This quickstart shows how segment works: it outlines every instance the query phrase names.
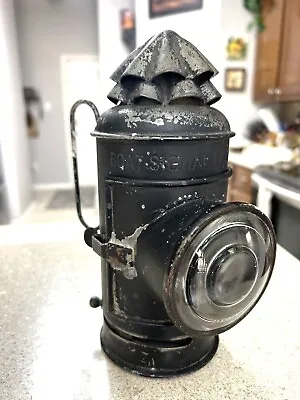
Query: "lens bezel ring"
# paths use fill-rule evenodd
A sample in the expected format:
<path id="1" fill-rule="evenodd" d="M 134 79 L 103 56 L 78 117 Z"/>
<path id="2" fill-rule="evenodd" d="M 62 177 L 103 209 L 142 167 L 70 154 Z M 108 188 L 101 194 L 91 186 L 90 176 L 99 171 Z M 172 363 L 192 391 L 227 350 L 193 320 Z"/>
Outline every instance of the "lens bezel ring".
<path id="1" fill-rule="evenodd" d="M 258 208 L 253 205 L 238 202 L 232 203 L 225 203 L 214 208 L 207 214 L 197 221 L 192 226 L 186 233 L 185 238 L 182 242 L 177 251 L 167 275 L 164 284 L 164 301 L 166 309 L 171 319 L 178 328 L 190 336 L 214 335 L 226 331 L 243 319 L 253 308 L 257 303 L 263 294 L 267 286 L 273 271 L 276 252 L 276 244 L 275 233 L 271 222 L 268 217 L 261 212 Z M 265 227 L 268 235 L 270 251 L 266 253 L 266 257 L 264 267 L 268 266 L 269 271 L 265 282 L 261 290 L 249 308 L 234 321 L 222 327 L 215 329 L 207 329 L 203 324 L 204 319 L 199 317 L 187 299 L 186 294 L 187 277 L 189 271 L 191 258 L 199 244 L 196 239 L 202 230 L 219 218 L 227 214 L 241 211 L 247 212 L 258 218 Z"/>

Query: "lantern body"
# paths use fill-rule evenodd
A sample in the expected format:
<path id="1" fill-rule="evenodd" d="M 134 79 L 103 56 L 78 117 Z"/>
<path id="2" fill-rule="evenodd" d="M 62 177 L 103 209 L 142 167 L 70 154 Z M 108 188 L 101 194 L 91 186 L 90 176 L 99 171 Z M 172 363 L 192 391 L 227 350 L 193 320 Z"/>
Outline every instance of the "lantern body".
<path id="1" fill-rule="evenodd" d="M 229 139 L 233 134 L 224 115 L 210 105 L 221 97 L 209 80 L 217 71 L 197 49 L 173 32 L 165 31 L 131 54 L 111 77 L 117 83 L 108 97 L 118 105 L 102 114 L 93 133 L 97 147 L 100 224 L 87 241 L 101 257 L 102 281 L 102 304 L 104 319 L 101 335 L 102 348 L 109 357 L 121 366 L 142 375 L 160 377 L 182 373 L 200 368 L 212 358 L 218 347 L 218 334 L 235 325 L 253 308 L 266 287 L 273 268 L 275 253 L 274 233 L 269 219 L 253 206 L 240 203 L 226 203 L 227 185 L 231 172 L 228 166 Z"/>
<path id="2" fill-rule="evenodd" d="M 181 243 L 190 224 L 208 211 L 211 205 L 225 201 L 229 172 L 227 167 L 228 145 L 231 134 L 226 119 L 216 110 L 209 108 L 169 106 L 162 108 L 143 106 L 125 107 L 120 105 L 103 115 L 96 130 L 98 161 L 100 212 L 100 235 L 94 238 L 94 248 L 101 248 L 100 253 L 106 257 L 102 259 L 102 279 L 103 309 L 105 322 L 102 331 L 102 347 L 116 361 L 123 356 L 117 353 L 125 351 L 128 356 L 128 368 L 152 375 L 162 375 L 180 372 L 204 364 L 216 350 L 217 340 L 215 336 L 203 338 L 195 346 L 194 341 L 172 323 L 164 305 L 164 290 L 165 280 L 177 247 Z M 202 112 L 210 125 L 201 130 Z M 133 133 L 129 119 L 136 120 Z M 186 124 L 184 134 L 178 118 Z M 164 362 L 172 356 L 172 364 Z M 216 133 L 216 120 L 220 130 Z M 160 130 L 163 125 L 164 130 L 162 138 Z M 100 237 L 109 239 L 107 243 Z M 103 136 L 97 130 L 103 131 Z M 146 349 L 151 342 L 151 348 Z"/>

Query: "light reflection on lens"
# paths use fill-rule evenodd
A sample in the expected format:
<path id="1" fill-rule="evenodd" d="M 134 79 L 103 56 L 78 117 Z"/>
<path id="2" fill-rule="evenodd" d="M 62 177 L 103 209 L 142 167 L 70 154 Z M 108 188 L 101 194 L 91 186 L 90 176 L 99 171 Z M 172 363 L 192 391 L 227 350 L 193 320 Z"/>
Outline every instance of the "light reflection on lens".
<path id="1" fill-rule="evenodd" d="M 208 226 L 201 234 L 201 240 L 192 257 L 187 278 L 187 298 L 194 311 L 200 317 L 207 321 L 214 322 L 216 326 L 228 324 L 235 320 L 249 308 L 257 298 L 263 289 L 268 278 L 265 268 L 266 253 L 268 248 L 264 226 L 258 219 L 256 215 L 249 215 L 246 221 L 244 212 L 239 222 L 238 215 L 235 215 L 236 223 L 227 216 L 220 217 L 218 225 L 214 220 L 215 230 Z"/>
<path id="2" fill-rule="evenodd" d="M 236 324 L 248 314 L 262 295 L 270 279 L 274 266 L 276 250 L 276 243 L 275 234 L 270 220 L 253 205 L 242 203 L 227 203 L 211 209 L 210 214 L 196 220 L 187 232 L 186 237 L 179 247 L 165 281 L 164 294 L 164 299 L 167 311 L 174 324 L 182 331 L 191 336 L 215 335 L 227 330 Z"/>
<path id="3" fill-rule="evenodd" d="M 236 304 L 245 298 L 250 292 L 257 278 L 257 260 L 254 253 L 245 246 L 235 245 L 222 251 L 214 261 L 210 267 L 207 274 L 206 285 L 209 297 L 214 303 L 220 306 L 224 306 Z"/>

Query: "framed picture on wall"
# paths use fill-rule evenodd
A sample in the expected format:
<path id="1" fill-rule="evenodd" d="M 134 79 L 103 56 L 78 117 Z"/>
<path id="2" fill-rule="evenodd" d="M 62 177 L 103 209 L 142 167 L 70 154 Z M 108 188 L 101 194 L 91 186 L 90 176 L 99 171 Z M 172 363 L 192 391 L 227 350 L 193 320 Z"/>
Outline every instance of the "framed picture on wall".
<path id="1" fill-rule="evenodd" d="M 122 9 L 121 12 L 121 24 L 122 40 L 127 47 L 128 47 L 129 51 L 133 51 L 136 46 L 136 35 L 135 20 L 135 16 L 133 11 L 129 9 Z"/>
<path id="2" fill-rule="evenodd" d="M 245 89 L 246 79 L 246 70 L 243 68 L 227 68 L 225 71 L 225 90 L 228 91 L 242 91 Z"/>
<path id="3" fill-rule="evenodd" d="M 149 0 L 149 14 L 150 18 L 154 18 L 166 15 L 201 9 L 203 6 L 203 0 Z"/>
<path id="4" fill-rule="evenodd" d="M 227 58 L 229 60 L 245 60 L 247 56 L 247 48 L 248 46 L 247 41 L 240 37 L 230 37 L 227 44 L 226 48 Z"/>

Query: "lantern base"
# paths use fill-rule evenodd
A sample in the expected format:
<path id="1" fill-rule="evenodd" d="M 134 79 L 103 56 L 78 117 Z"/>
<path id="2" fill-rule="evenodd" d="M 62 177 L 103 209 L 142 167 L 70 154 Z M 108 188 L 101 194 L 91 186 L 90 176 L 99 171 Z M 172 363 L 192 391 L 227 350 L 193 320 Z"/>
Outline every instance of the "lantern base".
<path id="1" fill-rule="evenodd" d="M 131 337 L 126 338 L 117 334 L 104 322 L 101 332 L 101 342 L 102 348 L 108 357 L 121 367 L 133 373 L 144 376 L 151 377 L 167 377 L 191 372 L 199 369 L 206 365 L 213 357 L 217 351 L 219 340 L 218 336 L 204 336 L 200 339 L 189 338 L 175 342 L 156 342 L 148 340 L 136 339 Z"/>

